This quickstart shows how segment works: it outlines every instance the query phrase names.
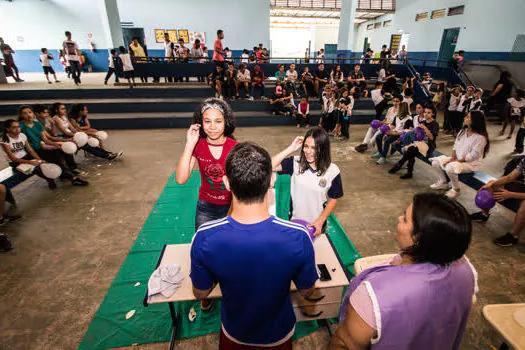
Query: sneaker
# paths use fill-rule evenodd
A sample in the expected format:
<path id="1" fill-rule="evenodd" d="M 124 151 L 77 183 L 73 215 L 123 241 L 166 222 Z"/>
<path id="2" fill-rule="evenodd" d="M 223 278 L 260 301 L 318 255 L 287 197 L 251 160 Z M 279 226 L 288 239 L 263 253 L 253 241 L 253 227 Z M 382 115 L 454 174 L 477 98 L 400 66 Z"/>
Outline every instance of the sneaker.
<path id="1" fill-rule="evenodd" d="M 444 194 L 449 198 L 456 198 L 460 196 L 460 191 L 455 189 L 451 188 Z"/>
<path id="2" fill-rule="evenodd" d="M 248 100 L 250 101 L 254 101 L 254 98 L 252 96 L 248 96 Z"/>
<path id="3" fill-rule="evenodd" d="M 51 190 L 53 190 L 57 188 L 57 185 L 55 181 L 54 180 L 50 180 L 49 178 L 48 183 L 48 188 Z"/>
<path id="4" fill-rule="evenodd" d="M 381 165 L 385 164 L 386 162 L 386 158 L 384 157 L 380 157 L 376 162 L 376 164 Z"/>
<path id="5" fill-rule="evenodd" d="M 213 305 L 213 300 L 209 299 L 204 299 L 202 300 L 201 301 L 201 310 L 204 312 L 208 312 L 212 309 Z"/>
<path id="6" fill-rule="evenodd" d="M 356 152 L 362 153 L 366 151 L 368 147 L 367 146 L 366 144 L 361 144 L 359 145 L 354 148 Z"/>
<path id="7" fill-rule="evenodd" d="M 449 189 L 450 187 L 451 186 L 447 183 L 443 183 L 439 181 L 431 185 L 430 186 L 431 189 L 439 190 L 444 189 Z"/>
<path id="8" fill-rule="evenodd" d="M 12 245 L 8 238 L 5 234 L 0 234 L 0 252 L 7 252 L 11 250 L 12 250 Z"/>
<path id="9" fill-rule="evenodd" d="M 493 240 L 493 243 L 499 246 L 504 247 L 510 247 L 518 244 L 519 240 L 519 238 L 518 237 L 513 235 L 509 232 L 506 233 L 506 234 L 497 238 Z"/>
<path id="10" fill-rule="evenodd" d="M 108 157 L 107 159 L 111 161 L 111 160 L 115 160 L 121 158 L 123 156 L 123 152 L 121 151 L 117 153 L 111 153 Z"/>
<path id="11" fill-rule="evenodd" d="M 109 83 L 106 81 L 104 81 L 104 85 L 107 85 Z"/>
<path id="12" fill-rule="evenodd" d="M 480 222 L 487 222 L 490 216 L 490 214 L 485 214 L 484 212 L 480 211 L 470 215 L 470 217 L 471 221 Z"/>
<path id="13" fill-rule="evenodd" d="M 397 163 L 387 172 L 390 174 L 394 174 L 401 169 L 401 165 L 400 167 Z"/>
<path id="14" fill-rule="evenodd" d="M 400 176 L 400 179 L 404 180 L 407 179 L 411 179 L 413 178 L 413 174 L 408 172 L 405 174 Z"/>
<path id="15" fill-rule="evenodd" d="M 73 186 L 88 186 L 89 184 L 89 182 L 83 179 L 76 177 L 78 178 L 74 178 L 71 183 L 72 183 Z"/>
<path id="16" fill-rule="evenodd" d="M 381 157 L 381 153 L 377 152 L 370 157 L 372 158 L 380 158 Z"/>
<path id="17" fill-rule="evenodd" d="M 62 81 L 58 80 L 55 80 L 55 83 L 60 83 Z"/>
<path id="18" fill-rule="evenodd" d="M 50 81 L 48 81 L 48 84 L 52 84 L 52 82 Z"/>

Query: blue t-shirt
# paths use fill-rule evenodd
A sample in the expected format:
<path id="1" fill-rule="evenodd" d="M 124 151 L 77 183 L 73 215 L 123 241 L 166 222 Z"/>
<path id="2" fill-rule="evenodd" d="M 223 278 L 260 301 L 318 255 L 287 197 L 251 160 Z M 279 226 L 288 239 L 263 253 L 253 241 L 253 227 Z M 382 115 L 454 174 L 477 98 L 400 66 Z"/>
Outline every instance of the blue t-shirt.
<path id="1" fill-rule="evenodd" d="M 227 333 L 239 342 L 258 345 L 271 344 L 282 340 L 293 330 L 296 321 L 290 297 L 290 284 L 292 280 L 298 289 L 306 290 L 312 287 L 318 278 L 315 262 L 314 250 L 311 239 L 303 226 L 271 216 L 267 220 L 254 224 L 242 224 L 229 217 L 209 222 L 201 226 L 194 237 L 191 248 L 191 278 L 194 287 L 200 290 L 207 290 L 215 283 L 219 283 L 223 295 L 221 313 L 222 324 Z"/>

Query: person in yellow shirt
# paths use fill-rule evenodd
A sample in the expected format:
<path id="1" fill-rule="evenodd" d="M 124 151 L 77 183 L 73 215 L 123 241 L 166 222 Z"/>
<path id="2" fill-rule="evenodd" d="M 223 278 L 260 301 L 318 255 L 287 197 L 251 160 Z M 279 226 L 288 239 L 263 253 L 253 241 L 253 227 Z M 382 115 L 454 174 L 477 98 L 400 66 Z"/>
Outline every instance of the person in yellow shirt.
<path id="1" fill-rule="evenodd" d="M 134 62 L 137 63 L 147 63 L 147 55 L 144 49 L 140 43 L 138 37 L 133 37 L 131 42 L 129 46 L 129 52 L 132 57 L 134 57 Z M 147 83 L 147 77 L 140 77 L 140 78 L 143 83 Z"/>

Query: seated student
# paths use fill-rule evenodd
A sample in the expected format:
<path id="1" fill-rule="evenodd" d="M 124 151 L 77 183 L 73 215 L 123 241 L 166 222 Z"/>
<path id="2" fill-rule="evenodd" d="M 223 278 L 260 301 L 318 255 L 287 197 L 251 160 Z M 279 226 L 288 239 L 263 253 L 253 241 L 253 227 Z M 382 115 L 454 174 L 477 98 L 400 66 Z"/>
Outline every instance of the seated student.
<path id="1" fill-rule="evenodd" d="M 50 112 L 53 117 L 52 119 L 54 124 L 54 134 L 56 137 L 65 139 L 72 138 L 76 132 L 79 132 L 71 125 L 67 116 L 67 109 L 65 105 L 59 102 L 55 103 L 51 106 Z M 122 157 L 123 152 L 115 153 L 109 152 L 99 147 L 93 147 L 87 144 L 78 148 L 84 150 L 89 153 L 97 157 L 103 158 L 111 161 Z"/>
<path id="2" fill-rule="evenodd" d="M 330 78 L 330 74 L 325 70 L 325 66 L 324 63 L 320 63 L 316 69 L 314 73 L 314 90 L 316 95 L 319 96 L 319 95 L 324 89 L 324 88 L 328 83 Z"/>
<path id="3" fill-rule="evenodd" d="M 253 100 L 253 97 L 250 96 L 251 84 L 251 78 L 250 71 L 247 69 L 245 64 L 239 64 L 239 69 L 237 73 L 236 88 L 236 97 L 239 98 L 239 89 L 240 87 L 244 88 L 245 92 L 245 98 L 250 99 L 248 100 Z"/>
<path id="4" fill-rule="evenodd" d="M 275 94 L 270 97 L 270 105 L 272 105 L 272 114 L 275 115 L 279 114 L 280 115 L 290 115 L 291 113 L 285 106 L 285 97 L 283 93 L 283 89 L 282 86 L 277 86 L 275 92 Z"/>
<path id="5" fill-rule="evenodd" d="M 71 107 L 71 113 L 69 116 L 69 120 L 74 129 L 95 137 L 98 130 L 91 127 L 88 116 L 88 107 L 84 104 L 73 104 Z"/>
<path id="6" fill-rule="evenodd" d="M 417 119 L 417 126 L 423 129 L 425 133 L 425 140 L 413 142 L 404 146 L 403 157 L 389 170 L 389 174 L 393 174 L 400 170 L 405 163 L 408 162 L 406 174 L 400 176 L 400 179 L 411 179 L 413 176 L 413 172 L 416 156 L 420 153 L 427 158 L 431 158 L 436 147 L 436 141 L 439 131 L 439 125 L 435 118 L 437 113 L 435 108 L 431 103 L 425 106 L 421 121 L 418 115 L 413 118 L 414 124 Z M 416 109 L 422 109 L 421 104 L 417 104 Z"/>
<path id="7" fill-rule="evenodd" d="M 49 132 L 52 132 L 53 128 L 53 123 L 49 115 L 49 110 L 47 106 L 39 104 L 32 105 L 32 109 L 35 115 L 37 120 L 41 123 L 45 130 Z"/>
<path id="8" fill-rule="evenodd" d="M 310 122 L 311 118 L 310 113 L 310 105 L 308 99 L 308 97 L 304 96 L 301 99 L 301 101 L 298 106 L 296 117 L 297 121 L 297 128 L 299 128 L 305 124 L 307 129 L 310 127 Z"/>
<path id="9" fill-rule="evenodd" d="M 401 133 L 410 129 L 413 128 L 412 116 L 411 116 L 406 102 L 401 102 L 399 106 L 398 112 L 394 120 L 390 125 L 390 130 L 385 134 L 379 134 L 376 138 L 377 153 L 372 156 L 372 158 L 379 158 L 376 163 L 380 165 L 385 163 L 391 145 L 400 138 Z"/>
<path id="10" fill-rule="evenodd" d="M 263 148 L 251 143 L 241 143 L 234 147 L 226 160 L 225 186 L 232 192 L 232 207 L 231 216 L 202 225 L 196 233 L 191 245 L 191 279 L 196 299 L 205 299 L 218 283 L 222 291 L 220 349 L 253 349 L 258 348 L 291 349 L 296 319 L 294 314 L 289 291 L 292 280 L 303 297 L 317 297 L 314 286 L 318 278 L 313 246 L 305 228 L 300 225 L 276 218 L 268 213 L 268 191 L 275 181 L 270 156 Z"/>
<path id="11" fill-rule="evenodd" d="M 298 97 L 297 87 L 298 75 L 297 71 L 295 70 L 295 66 L 296 67 L 294 63 L 292 63 L 289 68 L 286 72 L 286 86 L 290 88 L 292 93 L 296 96 Z"/>
<path id="12" fill-rule="evenodd" d="M 336 64 L 334 68 L 335 69 L 331 71 L 330 76 L 330 80 L 332 87 L 342 87 L 344 84 L 344 74 L 341 68 L 340 64 Z"/>
<path id="13" fill-rule="evenodd" d="M 391 94 L 383 92 L 383 83 L 378 81 L 377 83 L 376 81 L 375 87 L 371 92 L 371 98 L 374 104 L 375 109 L 376 113 L 376 119 L 381 119 L 382 117 L 383 112 L 387 105 L 391 96 Z"/>
<path id="14" fill-rule="evenodd" d="M 314 77 L 309 71 L 309 67 L 304 65 L 303 69 L 303 73 L 301 75 L 301 81 L 303 88 L 305 97 L 309 97 L 314 95 Z"/>
<path id="15" fill-rule="evenodd" d="M 326 230 L 326 221 L 335 208 L 339 199 L 343 197 L 343 189 L 340 171 L 336 164 L 331 162 L 330 142 L 328 134 L 323 129 L 314 127 L 308 130 L 304 137 L 296 137 L 290 146 L 278 154 L 272 157 L 273 170 L 283 174 L 292 175 L 291 186 L 291 199 L 292 197 L 290 219 L 300 219 L 310 223 L 310 226 L 315 228 L 315 234 L 319 235 Z M 297 151 L 301 151 L 298 156 L 289 156 Z"/>
<path id="16" fill-rule="evenodd" d="M 225 96 L 230 100 L 234 100 L 236 95 L 237 77 L 237 71 L 233 63 L 228 63 L 228 68 L 225 73 L 224 92 Z"/>
<path id="17" fill-rule="evenodd" d="M 423 122 L 425 119 L 423 113 L 424 115 L 424 107 L 422 103 L 416 103 L 415 109 L 415 113 L 412 118 L 413 118 L 413 127 L 415 128 L 419 126 L 421 122 Z M 434 118 L 436 118 L 436 114 L 434 114 Z"/>
<path id="18" fill-rule="evenodd" d="M 399 90 L 396 77 L 394 73 L 388 69 L 387 69 L 385 78 L 383 90 L 388 93 L 393 94 L 391 95 L 399 94 Z"/>
<path id="19" fill-rule="evenodd" d="M 403 102 L 407 103 L 408 104 L 409 112 L 411 109 L 411 107 L 414 101 L 413 98 L 413 89 L 411 88 L 405 88 L 402 94 L 403 98 Z"/>
<path id="20" fill-rule="evenodd" d="M 348 87 L 349 91 L 352 87 L 356 87 L 356 93 L 360 95 L 364 95 L 364 97 L 368 97 L 368 91 L 366 88 L 366 80 L 363 73 L 360 69 L 360 65 L 356 64 L 355 66 L 354 64 L 354 71 L 349 74 L 348 79 Z"/>
<path id="21" fill-rule="evenodd" d="M 516 168 L 506 175 L 496 180 L 492 180 L 482 187 L 480 190 L 486 189 L 492 192 L 495 200 L 500 202 L 504 201 L 509 202 L 518 202 L 519 208 L 515 216 L 511 230 L 493 240 L 493 243 L 502 247 L 510 247 L 518 244 L 521 232 L 525 226 L 525 194 L 525 157 L 519 161 Z M 485 222 L 490 218 L 490 210 L 482 210 L 471 215 L 471 221 Z"/>
<path id="22" fill-rule="evenodd" d="M 489 150 L 490 144 L 486 126 L 486 122 L 484 113 L 480 111 L 472 111 L 465 116 L 464 127 L 457 136 L 454 143 L 452 156 L 450 157 L 443 155 L 432 159 L 432 165 L 439 177 L 438 181 L 429 187 L 433 189 L 450 189 L 445 193 L 449 197 L 454 198 L 460 196 L 460 189 L 458 175 L 462 173 L 468 173 L 473 172 L 479 169 L 482 160 Z M 447 175 L 451 181 L 447 183 Z"/>
<path id="23" fill-rule="evenodd" d="M 377 82 L 384 83 L 386 80 L 386 65 L 383 63 L 382 63 L 378 72 Z"/>
<path id="24" fill-rule="evenodd" d="M 211 87 L 215 94 L 215 97 L 218 98 L 223 99 L 223 86 L 225 82 L 225 74 L 223 66 L 219 64 L 217 64 L 214 71 L 208 77 L 209 86 Z"/>
<path id="25" fill-rule="evenodd" d="M 0 143 L 6 155 L 7 160 L 9 164 L 13 169 L 14 172 L 19 171 L 18 168 L 21 164 L 28 164 L 35 167 L 33 171 L 34 174 L 46 180 L 50 189 L 55 189 L 57 186 L 54 180 L 46 178 L 39 166 L 44 163 L 45 163 L 32 148 L 29 144 L 26 136 L 21 131 L 19 123 L 13 119 L 9 119 L 4 122 L 4 128 L 1 142 Z"/>
<path id="26" fill-rule="evenodd" d="M 511 138 L 515 128 L 516 123 L 521 117 L 525 108 L 525 90 L 521 89 L 516 89 L 515 96 L 508 99 L 506 104 L 503 110 L 503 114 L 502 119 L 505 121 L 499 135 L 501 136 L 504 135 L 506 127 L 510 123 L 511 127 L 507 139 Z M 523 149 L 523 146 L 520 147 Z"/>
<path id="27" fill-rule="evenodd" d="M 62 142 L 54 142 L 49 139 L 45 130 L 41 123 L 34 120 L 34 114 L 31 106 L 21 106 L 19 110 L 18 120 L 22 132 L 27 138 L 29 144 L 38 155 L 44 161 L 58 165 L 62 169 L 61 179 L 70 180 L 74 186 L 85 186 L 90 183 L 76 175 L 81 173 L 77 168 L 73 156 L 65 154 L 61 149 Z"/>
<path id="28" fill-rule="evenodd" d="M 331 131 L 335 125 L 334 120 L 334 110 L 336 106 L 335 92 L 333 92 L 330 86 L 326 85 L 322 94 L 322 113 L 321 117 L 319 121 L 318 127 L 323 129 L 327 132 Z"/>
<path id="29" fill-rule="evenodd" d="M 282 85 L 284 84 L 286 79 L 286 75 L 285 68 L 283 64 L 278 64 L 278 70 L 275 74 L 276 82 L 278 85 Z"/>
<path id="30" fill-rule="evenodd" d="M 362 153 L 369 149 L 373 149 L 374 145 L 376 144 L 376 140 L 378 136 L 382 135 L 381 130 L 370 127 L 367 131 L 362 143 L 359 146 L 355 147 L 355 151 Z M 395 95 L 392 100 L 392 106 L 388 109 L 385 117 L 382 123 L 389 125 L 393 123 L 395 118 L 398 113 L 400 104 L 403 100 L 403 97 L 400 95 Z"/>
<path id="31" fill-rule="evenodd" d="M 265 76 L 259 65 L 255 65 L 253 72 L 251 74 L 252 87 L 251 94 L 252 98 L 260 98 L 265 95 L 264 94 L 264 84 Z"/>
<path id="32" fill-rule="evenodd" d="M 472 226 L 465 208 L 457 202 L 439 194 L 429 193 L 415 194 L 412 202 L 398 221 L 397 230 L 394 236 L 401 253 L 390 260 L 363 271 L 352 279 L 342 302 L 339 325 L 331 341 L 330 349 L 458 349 L 464 332 L 472 305 L 473 296 L 478 292 L 477 273 L 465 255 L 470 244 L 472 235 Z"/>
<path id="33" fill-rule="evenodd" d="M 430 92 L 430 89 L 432 85 L 432 79 L 430 73 L 426 72 L 427 73 L 424 73 L 421 81 L 420 84 L 427 92 Z"/>
<path id="34" fill-rule="evenodd" d="M 477 111 L 481 111 L 483 106 L 482 105 L 483 103 L 481 98 L 483 94 L 483 90 L 480 88 L 476 88 L 474 94 L 474 96 L 471 101 L 467 108 L 466 112 Z"/>
<path id="35" fill-rule="evenodd" d="M 259 58 L 260 63 L 268 63 L 269 56 L 266 48 L 263 48 L 261 54 Z"/>
<path id="36" fill-rule="evenodd" d="M 243 51 L 241 55 L 241 64 L 248 64 L 249 62 L 249 51 L 247 49 L 243 49 Z"/>

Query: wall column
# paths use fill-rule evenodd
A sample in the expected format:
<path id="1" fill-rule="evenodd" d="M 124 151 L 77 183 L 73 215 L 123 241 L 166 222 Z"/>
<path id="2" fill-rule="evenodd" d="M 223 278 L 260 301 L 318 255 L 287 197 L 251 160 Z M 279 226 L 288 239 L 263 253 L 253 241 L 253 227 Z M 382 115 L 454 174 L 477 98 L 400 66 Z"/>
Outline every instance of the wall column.
<path id="1" fill-rule="evenodd" d="M 357 0 L 342 0 L 341 7 L 339 30 L 338 34 L 337 53 L 338 57 L 350 57 L 353 45 L 355 16 L 356 14 Z"/>
<path id="2" fill-rule="evenodd" d="M 106 40 L 107 48 L 117 48 L 120 46 L 124 46 L 124 41 L 120 21 L 120 17 L 117 2 L 117 0 L 99 0 L 99 9 Z"/>

